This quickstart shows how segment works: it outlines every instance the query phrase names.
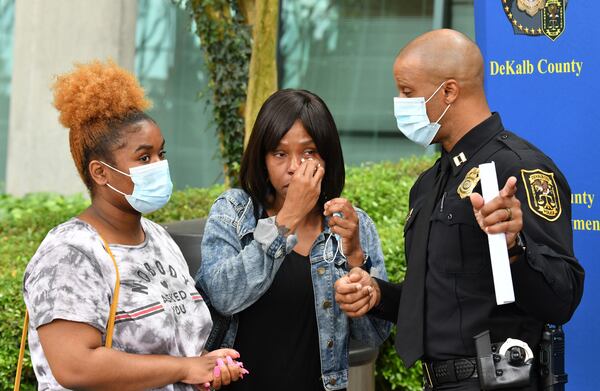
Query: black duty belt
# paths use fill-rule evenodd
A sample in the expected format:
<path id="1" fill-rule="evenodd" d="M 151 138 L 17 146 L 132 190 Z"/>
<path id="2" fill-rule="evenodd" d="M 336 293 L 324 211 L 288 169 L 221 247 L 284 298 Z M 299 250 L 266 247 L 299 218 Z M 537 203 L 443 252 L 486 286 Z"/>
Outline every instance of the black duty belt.
<path id="1" fill-rule="evenodd" d="M 461 359 L 456 359 L 444 361 L 422 362 L 424 379 L 426 383 L 429 387 L 434 387 L 449 383 L 453 383 L 472 378 L 478 378 L 477 369 L 476 358 L 459 358 Z"/>

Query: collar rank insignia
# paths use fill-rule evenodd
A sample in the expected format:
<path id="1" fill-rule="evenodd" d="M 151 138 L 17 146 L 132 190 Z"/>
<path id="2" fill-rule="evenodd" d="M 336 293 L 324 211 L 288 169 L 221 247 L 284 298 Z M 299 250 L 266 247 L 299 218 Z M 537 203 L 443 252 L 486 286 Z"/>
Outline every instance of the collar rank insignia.
<path id="1" fill-rule="evenodd" d="M 459 166 L 467 161 L 467 159 L 464 153 L 462 152 L 459 153 L 459 154 L 453 157 L 453 161 L 456 167 L 460 167 Z"/>
<path id="2" fill-rule="evenodd" d="M 457 192 L 461 199 L 463 199 L 467 197 L 471 194 L 478 183 L 480 179 L 479 172 L 479 167 L 473 167 L 467 174 L 457 189 Z"/>
<path id="3" fill-rule="evenodd" d="M 555 221 L 561 216 L 561 205 L 557 186 L 554 178 L 554 174 L 537 169 L 533 170 L 521 170 L 521 174 L 526 191 L 529 208 L 537 215 L 549 221 Z"/>

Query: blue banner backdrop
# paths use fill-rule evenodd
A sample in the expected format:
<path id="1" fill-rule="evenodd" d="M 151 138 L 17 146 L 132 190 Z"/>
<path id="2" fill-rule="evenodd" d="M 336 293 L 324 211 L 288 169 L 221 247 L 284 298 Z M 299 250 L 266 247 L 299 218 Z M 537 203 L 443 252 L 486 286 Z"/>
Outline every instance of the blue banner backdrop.
<path id="1" fill-rule="evenodd" d="M 566 364 L 569 377 L 568 390 L 596 390 L 600 381 L 597 375 L 597 356 L 600 351 L 600 267 L 598 263 L 600 248 L 600 199 L 594 199 L 600 192 L 600 128 L 600 100 L 596 94 L 600 89 L 600 24 L 595 16 L 598 12 L 597 0 L 475 0 L 475 21 L 477 42 L 483 53 L 485 64 L 485 86 L 491 109 L 501 113 L 506 128 L 526 138 L 548 154 L 561 169 L 569 181 L 573 195 L 571 200 L 561 200 L 571 202 L 575 253 L 586 272 L 584 297 L 572 320 L 566 325 Z"/>

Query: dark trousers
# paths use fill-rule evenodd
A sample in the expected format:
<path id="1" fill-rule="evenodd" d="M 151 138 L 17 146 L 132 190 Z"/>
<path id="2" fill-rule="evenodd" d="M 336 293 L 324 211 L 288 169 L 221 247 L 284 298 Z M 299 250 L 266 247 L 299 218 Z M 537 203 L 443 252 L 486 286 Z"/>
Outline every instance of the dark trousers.
<path id="1" fill-rule="evenodd" d="M 454 383 L 450 383 L 439 386 L 435 388 L 424 386 L 423 391 L 445 391 L 449 390 L 456 391 L 481 391 L 479 380 L 475 378 L 476 379 L 469 379 Z M 531 385 L 527 387 L 521 388 L 508 388 L 502 390 L 509 391 L 539 391 L 537 379 L 538 378 L 534 378 Z"/>

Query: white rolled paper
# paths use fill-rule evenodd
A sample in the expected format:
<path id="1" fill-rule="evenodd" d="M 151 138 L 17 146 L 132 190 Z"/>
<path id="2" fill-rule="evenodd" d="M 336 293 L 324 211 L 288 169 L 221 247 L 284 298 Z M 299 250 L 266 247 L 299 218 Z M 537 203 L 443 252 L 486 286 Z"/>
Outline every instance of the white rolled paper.
<path id="1" fill-rule="evenodd" d="M 509 304 L 515 302 L 514 292 L 505 234 L 500 232 L 499 234 L 487 234 L 489 246 L 495 293 L 497 305 Z M 487 203 L 499 195 L 499 189 L 495 165 L 495 162 L 479 164 L 479 166 L 483 200 Z"/>

